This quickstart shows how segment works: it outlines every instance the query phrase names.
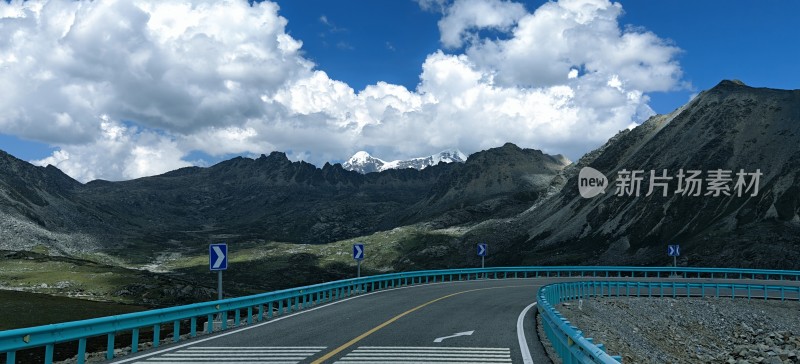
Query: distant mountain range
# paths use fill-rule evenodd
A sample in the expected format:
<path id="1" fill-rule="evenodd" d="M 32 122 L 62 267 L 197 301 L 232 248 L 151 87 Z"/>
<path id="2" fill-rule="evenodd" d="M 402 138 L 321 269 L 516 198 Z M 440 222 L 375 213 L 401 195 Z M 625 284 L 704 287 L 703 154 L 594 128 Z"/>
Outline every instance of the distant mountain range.
<path id="1" fill-rule="evenodd" d="M 411 168 L 419 170 L 442 163 L 450 163 L 457 162 L 462 163 L 467 160 L 467 156 L 458 149 L 450 149 L 430 156 L 414 158 L 406 160 L 396 160 L 388 162 L 372 156 L 367 151 L 360 151 L 353 155 L 349 160 L 342 164 L 343 168 L 350 171 L 355 171 L 363 174 L 375 172 L 379 172 L 391 169 L 402 169 Z"/>
<path id="2" fill-rule="evenodd" d="M 224 239 L 228 241 L 274 241 L 322 244 L 413 224 L 434 231 L 447 229 L 452 251 L 471 252 L 478 241 L 490 243 L 489 265 L 535 264 L 670 264 L 665 245 L 681 244 L 680 264 L 798 269 L 800 265 L 800 91 L 753 88 L 736 81 L 724 81 L 670 114 L 654 116 L 636 128 L 621 132 L 573 164 L 561 156 L 509 144 L 465 156 L 456 149 L 412 160 L 386 162 L 361 151 L 343 165 L 325 164 L 321 169 L 304 162 L 290 162 L 283 153 L 275 152 L 256 159 L 235 158 L 207 168 L 189 167 L 156 176 L 121 182 L 93 181 L 82 185 L 54 167 L 36 167 L 0 151 L 0 249 L 28 250 L 41 245 L 66 255 L 90 251 L 124 251 L 129 246 L 174 247 Z M 607 180 L 604 192 L 590 199 L 579 195 L 580 171 L 589 166 Z M 740 172 L 761 173 L 757 194 L 732 194 Z M 696 196 L 680 192 L 683 172 L 700 171 L 701 193 Z M 640 195 L 619 195 L 616 190 L 630 181 L 632 171 L 640 171 Z M 437 267 L 442 263 L 419 255 L 407 255 L 404 267 Z M 727 194 L 708 194 L 714 184 L 728 186 Z M 727 181 L 713 178 L 713 171 L 730 171 Z M 453 259 L 449 264 L 469 264 L 466 259 Z M 653 179 L 656 173 L 669 179 Z M 419 245 L 429 244 L 421 236 Z"/>
<path id="3" fill-rule="evenodd" d="M 227 241 L 256 240 L 320 244 L 364 235 L 400 226 L 433 220 L 441 226 L 474 223 L 493 216 L 512 216 L 526 209 L 530 203 L 545 195 L 552 181 L 567 164 L 564 159 L 508 144 L 502 147 L 476 153 L 463 163 L 441 163 L 422 169 L 389 169 L 379 173 L 362 174 L 346 170 L 339 164 L 325 164 L 321 169 L 304 162 L 291 162 L 284 153 L 276 152 L 253 159 L 238 157 L 207 168 L 189 167 L 155 176 L 120 182 L 96 180 L 83 185 L 51 166 L 39 168 L 0 151 L 0 235 L 0 249 L 27 250 L 40 245 L 65 255 L 88 251 L 123 250 L 130 245 L 207 242 L 224 236 Z"/>

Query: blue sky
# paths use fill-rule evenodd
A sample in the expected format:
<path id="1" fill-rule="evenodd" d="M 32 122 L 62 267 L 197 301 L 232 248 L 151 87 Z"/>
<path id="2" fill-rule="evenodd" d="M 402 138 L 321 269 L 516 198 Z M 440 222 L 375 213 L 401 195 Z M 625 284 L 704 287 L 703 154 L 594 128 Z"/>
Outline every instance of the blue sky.
<path id="1" fill-rule="evenodd" d="M 659 113 L 667 113 L 684 104 L 691 94 L 712 87 L 723 79 L 739 79 L 752 86 L 788 89 L 800 88 L 800 73 L 797 69 L 800 59 L 800 29 L 797 25 L 797 16 L 800 12 L 800 2 L 785 0 L 778 1 L 720 0 L 699 1 L 689 0 L 664 1 L 620 1 L 625 11 L 622 24 L 645 28 L 673 41 L 683 51 L 678 58 L 687 79 L 694 89 L 651 93 L 653 109 Z M 350 0 L 342 7 L 342 2 L 319 0 L 278 1 L 283 15 L 289 19 L 288 31 L 304 42 L 304 48 L 311 58 L 334 78 L 345 80 L 357 89 L 382 80 L 414 88 L 419 81 L 420 66 L 428 54 L 440 48 L 436 23 L 442 17 L 436 13 L 422 10 L 415 1 L 386 1 Z M 344 31 L 334 32 L 319 20 L 323 15 Z M 529 11 L 537 8 L 546 1 L 521 1 Z M 396 51 L 386 49 L 386 43 L 392 44 Z M 350 47 L 338 48 L 340 42 Z"/>
<path id="2" fill-rule="evenodd" d="M 90 34 L 68 34 L 55 42 L 76 53 L 105 55 L 71 59 L 76 67 L 66 67 L 45 47 L 54 37 L 34 22 L 21 29 L 32 38 L 24 42 L 0 42 L 0 78 L 6 83 L 3 93 L 24 95 L 0 102 L 0 148 L 24 160 L 53 164 L 82 181 L 98 178 L 117 180 L 161 173 L 162 171 L 193 164 L 208 165 L 236 155 L 252 156 L 273 150 L 290 151 L 290 158 L 320 165 L 326 161 L 340 162 L 357 150 L 366 150 L 385 160 L 428 154 L 454 146 L 469 153 L 509 141 L 575 158 L 649 113 L 668 113 L 691 99 L 691 95 L 712 87 L 722 79 L 739 79 L 754 87 L 797 89 L 800 80 L 796 14 L 800 13 L 800 1 L 621 1 L 622 12 L 594 11 L 626 33 L 654 35 L 639 49 L 659 55 L 634 54 L 643 62 L 666 68 L 668 76 L 650 83 L 625 76 L 648 72 L 612 53 L 600 55 L 611 64 L 594 66 L 598 80 L 591 80 L 582 68 L 577 78 L 565 78 L 569 68 L 553 71 L 536 64 L 537 52 L 505 64 L 502 57 L 520 53 L 514 49 L 515 31 L 545 3 L 542 1 L 504 2 L 499 0 L 426 1 L 434 5 L 425 9 L 416 1 L 277 0 L 277 7 L 245 8 L 240 1 L 219 2 L 219 9 L 253 16 L 242 21 L 240 32 L 250 32 L 253 39 L 247 40 L 268 55 L 231 72 L 219 65 L 197 64 L 206 54 L 189 54 L 186 59 L 163 57 L 179 40 L 155 38 L 151 22 L 139 29 L 153 49 L 126 40 L 139 38 L 136 30 L 101 21 L 89 14 L 105 12 L 135 24 L 138 5 L 143 10 L 148 0 L 131 1 L 134 6 L 58 5 L 59 11 L 41 11 L 38 18 L 64 19 L 64 14 L 76 14 L 94 34 L 110 34 L 115 46 L 103 48 L 84 39 L 92 39 Z M 460 119 L 476 113 L 467 109 L 451 111 L 468 101 L 480 110 L 502 105 L 507 94 L 508 100 L 527 106 L 504 119 Z M 242 49 L 239 39 L 228 34 L 216 34 L 220 40 L 203 49 L 216 49 L 214 57 L 230 49 Z M 145 80 L 164 70 L 192 69 L 138 94 L 134 90 L 148 88 Z M 470 10 L 482 5 L 498 11 L 504 23 L 477 25 L 483 21 Z M 11 10 L 29 5 L 6 2 L 5 19 L 0 12 L 0 29 L 13 30 Z M 571 48 L 551 57 L 570 57 L 569 63 L 591 62 L 591 56 Z M 451 20 L 461 45 L 445 44 L 443 19 Z M 201 23 L 214 22 L 213 16 L 194 9 L 184 9 L 186 18 L 204 19 Z M 52 75 L 43 83 L 31 87 L 28 81 L 44 74 Z M 606 93 L 644 95 L 633 102 Z M 187 86 L 170 90 L 174 79 L 185 80 Z M 216 89 L 223 84 L 232 92 L 230 99 Z M 201 98 L 210 108 L 192 112 Z M 26 56 L 37 64 L 22 67 L 19 60 Z M 564 109 L 558 106 L 565 97 L 575 107 Z M 150 18 L 176 10 L 151 10 Z M 64 91 L 56 95 L 45 90 L 61 85 Z M 144 56 L 147 68 L 129 60 Z M 52 100 L 45 109 L 31 100 Z M 563 71 L 563 80 L 543 81 Z M 589 97 L 575 90 L 595 89 Z M 566 86 L 575 92 L 564 96 Z"/>

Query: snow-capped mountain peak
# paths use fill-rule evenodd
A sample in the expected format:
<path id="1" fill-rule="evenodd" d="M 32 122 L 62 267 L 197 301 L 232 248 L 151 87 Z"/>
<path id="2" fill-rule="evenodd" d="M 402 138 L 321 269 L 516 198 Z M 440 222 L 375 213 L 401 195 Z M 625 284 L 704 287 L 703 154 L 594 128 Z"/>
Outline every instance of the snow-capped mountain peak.
<path id="1" fill-rule="evenodd" d="M 356 153 L 347 161 L 342 165 L 344 169 L 358 172 L 363 174 L 381 171 L 386 162 L 377 158 L 373 157 L 366 151 L 360 151 Z"/>
<path id="2" fill-rule="evenodd" d="M 363 163 L 368 161 L 373 158 L 368 152 L 364 151 L 360 151 L 356 153 L 350 158 L 349 162 L 356 162 Z"/>
<path id="3" fill-rule="evenodd" d="M 360 151 L 354 154 L 348 161 L 343 164 L 344 169 L 358 172 L 364 174 L 372 172 L 378 172 L 390 169 L 397 169 L 412 168 L 420 170 L 430 166 L 435 165 L 441 162 L 447 163 L 460 162 L 466 162 L 467 156 L 458 149 L 449 149 L 439 153 L 425 157 L 421 157 L 404 160 L 396 160 L 387 162 L 372 156 L 367 151 Z"/>

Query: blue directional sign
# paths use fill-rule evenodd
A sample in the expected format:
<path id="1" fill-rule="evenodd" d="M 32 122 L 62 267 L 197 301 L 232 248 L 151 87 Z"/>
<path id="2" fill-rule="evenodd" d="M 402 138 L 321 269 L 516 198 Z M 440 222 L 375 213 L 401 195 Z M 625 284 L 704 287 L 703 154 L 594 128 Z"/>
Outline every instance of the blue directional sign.
<path id="1" fill-rule="evenodd" d="M 680 249 L 679 245 L 668 245 L 668 255 L 671 256 L 675 257 L 680 256 Z"/>
<path id="2" fill-rule="evenodd" d="M 364 245 L 362 244 L 354 244 L 353 247 L 353 258 L 356 260 L 363 260 L 364 258 Z"/>
<path id="3" fill-rule="evenodd" d="M 227 270 L 228 264 L 228 259 L 227 244 L 209 244 L 209 266 L 211 271 Z"/>
<path id="4" fill-rule="evenodd" d="M 479 243 L 477 246 L 477 255 L 483 257 L 488 256 L 488 245 L 485 243 Z"/>

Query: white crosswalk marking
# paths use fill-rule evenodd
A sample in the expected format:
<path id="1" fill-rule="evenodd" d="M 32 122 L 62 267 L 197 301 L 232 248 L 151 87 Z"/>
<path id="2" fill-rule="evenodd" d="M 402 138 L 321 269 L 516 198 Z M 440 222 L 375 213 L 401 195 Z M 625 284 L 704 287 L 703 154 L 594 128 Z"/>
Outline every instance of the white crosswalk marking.
<path id="1" fill-rule="evenodd" d="M 346 364 L 383 364 L 387 363 L 396 364 L 502 364 L 511 363 L 510 348 L 485 348 L 463 347 L 359 347 L 341 358 L 337 363 Z"/>
<path id="2" fill-rule="evenodd" d="M 185 364 L 189 363 L 198 364 L 218 364 L 222 363 L 243 364 L 253 364 L 257 363 L 270 364 L 296 364 L 318 353 L 327 347 L 189 347 L 184 349 L 139 361 L 136 364 Z"/>

